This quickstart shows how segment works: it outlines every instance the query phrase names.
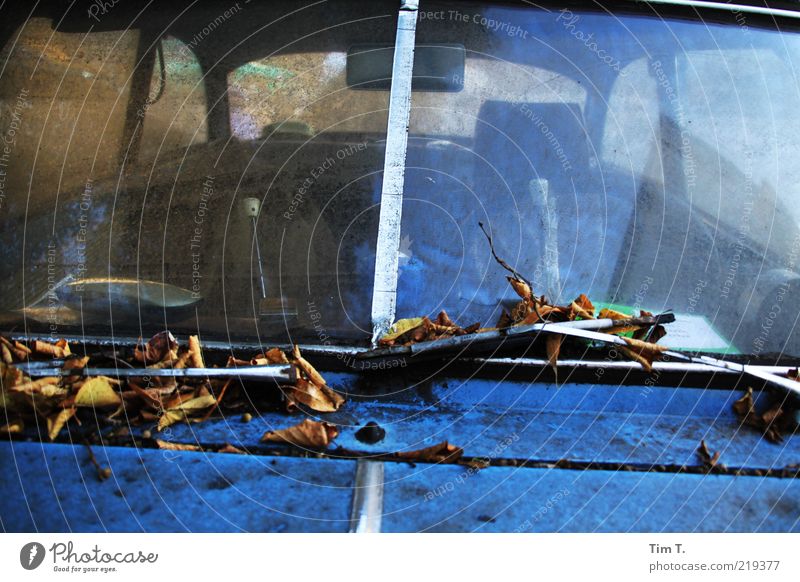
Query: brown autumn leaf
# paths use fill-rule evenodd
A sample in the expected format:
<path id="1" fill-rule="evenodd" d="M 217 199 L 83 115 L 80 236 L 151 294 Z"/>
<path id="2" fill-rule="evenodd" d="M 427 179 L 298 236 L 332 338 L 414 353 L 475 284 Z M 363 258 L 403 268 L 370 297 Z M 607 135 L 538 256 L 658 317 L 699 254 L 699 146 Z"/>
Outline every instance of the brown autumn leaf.
<path id="1" fill-rule="evenodd" d="M 8 346 L 4 343 L 0 344 L 0 348 L 2 351 L 2 360 L 4 364 L 10 365 L 14 363 L 14 359 L 11 351 Z"/>
<path id="2" fill-rule="evenodd" d="M 165 330 L 156 334 L 149 339 L 142 349 L 137 345 L 134 351 L 134 358 L 139 362 L 149 366 L 160 363 L 168 359 L 173 359 L 172 355 L 177 351 L 178 343 L 174 336 L 169 331 Z"/>
<path id="3" fill-rule="evenodd" d="M 7 434 L 17 434 L 22 432 L 24 428 L 24 422 L 20 419 L 12 420 L 0 427 L 0 433 Z"/>
<path id="4" fill-rule="evenodd" d="M 325 385 L 319 386 L 302 378 L 298 378 L 294 386 L 286 386 L 282 387 L 290 410 L 294 409 L 300 403 L 317 412 L 333 412 L 339 409 L 345 400 L 342 396 Z"/>
<path id="5" fill-rule="evenodd" d="M 28 380 L 12 386 L 8 389 L 11 392 L 23 393 L 29 395 L 44 393 L 46 397 L 55 395 L 52 386 L 57 388 L 60 380 L 60 377 L 46 377 L 35 380 L 27 379 Z"/>
<path id="6" fill-rule="evenodd" d="M 305 419 L 304 421 L 297 425 L 285 429 L 274 431 L 269 431 L 264 434 L 261 440 L 264 442 L 285 442 L 297 446 L 307 448 L 325 448 L 338 436 L 339 432 L 338 428 L 332 424 Z"/>
<path id="7" fill-rule="evenodd" d="M 38 340 L 34 341 L 33 352 L 38 355 L 42 355 L 57 359 L 62 359 L 71 354 L 69 346 L 66 340 L 62 339 L 54 343 L 50 343 Z"/>
<path id="8" fill-rule="evenodd" d="M 568 317 L 570 320 L 574 320 L 577 316 L 583 319 L 594 319 L 594 306 L 585 294 L 582 294 L 572 302 L 570 306 L 570 313 Z"/>
<path id="9" fill-rule="evenodd" d="M 619 347 L 619 350 L 630 358 L 640 363 L 644 369 L 648 372 L 652 371 L 652 365 L 654 361 L 660 360 L 663 354 L 668 349 L 664 346 L 653 343 L 626 337 L 621 337 L 628 345 L 628 347 Z"/>
<path id="10" fill-rule="evenodd" d="M 47 417 L 46 422 L 47 420 L 48 436 L 51 441 L 55 440 L 61 430 L 68 421 L 76 414 L 77 410 L 75 407 L 63 409 Z"/>
<path id="11" fill-rule="evenodd" d="M 0 344 L 4 348 L 2 349 L 4 363 L 9 364 L 13 363 L 13 360 L 24 361 L 32 354 L 32 350 L 23 344 L 17 341 L 12 342 L 12 341 L 0 335 Z M 11 357 L 12 361 L 7 360 L 6 352 L 10 358 Z"/>
<path id="12" fill-rule="evenodd" d="M 399 342 L 399 340 L 407 334 L 411 333 L 420 328 L 424 327 L 426 318 L 422 317 L 401 319 L 394 323 L 390 329 L 379 341 L 379 345 L 389 346 Z"/>
<path id="13" fill-rule="evenodd" d="M 189 363 L 191 367 L 200 368 L 206 367 L 203 359 L 201 345 L 198 336 L 193 335 L 189 337 Z"/>
<path id="14" fill-rule="evenodd" d="M 779 443 L 783 441 L 783 433 L 787 428 L 787 419 L 779 402 L 778 401 L 763 413 L 759 413 L 755 407 L 752 388 L 748 387 L 746 393 L 732 405 L 733 409 L 739 418 L 742 424 L 754 427 L 760 431 L 768 441 L 775 443 Z"/>
<path id="15" fill-rule="evenodd" d="M 203 451 L 202 447 L 198 445 L 178 443 L 175 443 L 158 439 L 155 440 L 155 441 L 158 448 L 163 450 L 184 451 Z"/>
<path id="16" fill-rule="evenodd" d="M 290 364 L 289 360 L 284 352 L 278 348 L 273 348 L 265 352 L 254 356 L 249 363 L 241 361 L 235 360 L 236 365 L 263 365 Z"/>
<path id="17" fill-rule="evenodd" d="M 718 463 L 720 457 L 720 453 L 718 450 L 712 455 L 703 439 L 700 444 L 696 452 L 698 456 L 706 469 L 709 470 L 713 469 Z"/>
<path id="18" fill-rule="evenodd" d="M 561 345 L 564 338 L 561 334 L 550 333 L 546 335 L 546 348 L 548 361 L 554 373 L 557 373 L 557 366 Z"/>
<path id="19" fill-rule="evenodd" d="M 79 407 L 91 407 L 96 408 L 117 407 L 123 402 L 118 392 L 114 390 L 109 378 L 100 376 L 86 380 L 74 396 L 74 406 Z"/>
<path id="20" fill-rule="evenodd" d="M 517 277 L 507 276 L 506 278 L 514 290 L 520 298 L 527 301 L 532 298 L 532 291 L 529 285 L 525 282 Z"/>
<path id="21" fill-rule="evenodd" d="M 398 458 L 411 461 L 428 462 L 438 463 L 443 462 L 456 462 L 463 454 L 463 449 L 457 446 L 449 444 L 446 440 L 435 445 L 426 448 L 413 451 L 394 453 Z"/>
<path id="22" fill-rule="evenodd" d="M 171 408 L 165 410 L 159 419 L 157 427 L 159 431 L 171 425 L 186 420 L 197 420 L 197 417 L 202 417 L 209 408 L 217 403 L 216 398 L 210 394 L 203 394 L 203 395 L 190 398 L 174 404 Z"/>
<path id="23" fill-rule="evenodd" d="M 216 452 L 222 453 L 235 454 L 246 454 L 246 452 L 231 445 L 227 443 Z"/>

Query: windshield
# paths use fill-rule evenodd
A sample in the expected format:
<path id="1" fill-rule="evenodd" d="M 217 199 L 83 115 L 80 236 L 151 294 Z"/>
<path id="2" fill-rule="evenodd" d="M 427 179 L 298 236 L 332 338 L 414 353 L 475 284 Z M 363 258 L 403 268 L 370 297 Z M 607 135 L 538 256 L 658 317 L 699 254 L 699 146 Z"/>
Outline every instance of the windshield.
<path id="1" fill-rule="evenodd" d="M 389 95 L 387 83 L 355 83 L 348 62 L 354 47 L 392 47 L 397 23 L 396 2 L 338 2 L 331 6 L 273 2 L 267 5 L 208 3 L 183 14 L 178 7 L 147 14 L 146 27 L 121 4 L 101 16 L 97 29 L 43 12 L 3 37 L 0 128 L 10 139 L 2 177 L 2 306 L 5 325 L 57 333 L 131 331 L 148 337 L 154 325 L 196 331 L 216 340 L 272 338 L 366 344 L 368 339 Z M 424 3 L 419 12 L 416 49 L 464 54 L 438 84 L 420 78 L 436 68 L 416 60 L 402 217 L 397 317 L 434 316 L 443 308 L 461 325 L 493 326 L 516 301 L 478 223 L 491 232 L 498 254 L 532 281 L 535 293 L 563 305 L 584 292 L 594 303 L 626 312 L 674 310 L 678 319 L 662 342 L 681 349 L 758 355 L 777 352 L 800 357 L 795 325 L 800 307 L 800 212 L 792 201 L 800 192 L 797 156 L 800 123 L 793 111 L 798 95 L 798 37 L 752 18 L 718 12 L 709 20 L 485 3 Z"/>

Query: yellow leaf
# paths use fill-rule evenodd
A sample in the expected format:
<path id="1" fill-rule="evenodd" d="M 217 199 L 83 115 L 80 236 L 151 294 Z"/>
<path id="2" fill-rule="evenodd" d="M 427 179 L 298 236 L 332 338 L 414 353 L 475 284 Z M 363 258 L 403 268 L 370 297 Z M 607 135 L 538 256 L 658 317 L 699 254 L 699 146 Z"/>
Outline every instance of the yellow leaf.
<path id="1" fill-rule="evenodd" d="M 62 410 L 47 417 L 48 435 L 51 441 L 55 439 L 63 427 L 67 422 L 70 419 L 76 414 L 76 408 L 68 408 Z"/>
<path id="2" fill-rule="evenodd" d="M 380 340 L 382 342 L 386 342 L 394 340 L 406 333 L 420 326 L 424 323 L 424 317 L 417 317 L 415 318 L 410 318 L 398 320 Z"/>
<path id="3" fill-rule="evenodd" d="M 75 396 L 74 402 L 75 406 L 100 408 L 120 406 L 121 400 L 119 395 L 113 388 L 109 379 L 101 376 L 86 381 L 80 388 Z"/>

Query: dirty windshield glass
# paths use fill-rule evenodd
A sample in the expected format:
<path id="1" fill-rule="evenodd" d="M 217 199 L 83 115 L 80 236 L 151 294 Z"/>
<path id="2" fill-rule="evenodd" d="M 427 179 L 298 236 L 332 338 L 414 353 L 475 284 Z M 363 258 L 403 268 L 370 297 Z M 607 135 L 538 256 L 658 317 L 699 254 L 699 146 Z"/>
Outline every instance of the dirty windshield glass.
<path id="1" fill-rule="evenodd" d="M 389 94 L 383 90 L 359 94 L 346 83 L 346 54 L 351 45 L 393 42 L 397 19 L 395 2 L 345 2 L 306 6 L 293 2 L 204 2 L 187 11 L 181 2 L 145 10 L 131 2 L 68 12 L 57 2 L 39 4 L 29 19 L 19 10 L 19 22 L 3 21 L 0 129 L 5 135 L 1 176 L 2 316 L 7 328 L 37 330 L 56 335 L 77 332 L 150 336 L 157 327 L 198 331 L 210 338 L 256 339 L 262 336 L 347 339 L 364 336 L 368 331 L 378 213 L 374 197 L 379 193 Z"/>
<path id="2" fill-rule="evenodd" d="M 674 311 L 677 319 L 661 343 L 690 350 L 755 354 L 778 352 L 800 355 L 795 327 L 800 297 L 800 212 L 794 201 L 800 193 L 800 166 L 794 153 L 800 144 L 797 36 L 737 22 L 735 14 L 719 16 L 721 23 L 592 13 L 569 9 L 535 10 L 484 4 L 426 3 L 419 19 L 417 45 L 462 42 L 467 53 L 461 92 L 413 94 L 401 244 L 398 316 L 434 315 L 443 308 L 461 325 L 494 325 L 519 299 L 505 281 L 506 271 L 493 260 L 479 222 L 492 234 L 499 255 L 532 281 L 535 293 L 563 306 L 584 292 L 594 303 L 628 313 Z"/>
<path id="3" fill-rule="evenodd" d="M 62 15 L 61 3 L 40 3 L 29 19 L 2 23 L 0 222 L 2 250 L 1 315 L 6 328 L 41 332 L 150 335 L 154 326 L 193 331 L 220 340 L 274 338 L 366 344 L 369 332 L 397 2 L 273 3 L 208 2 L 184 12 L 182 3 L 143 12 L 125 2 L 95 13 Z M 792 202 L 800 193 L 800 168 L 794 153 L 800 138 L 797 34 L 751 14 L 745 23 L 734 13 L 716 12 L 704 22 L 669 10 L 609 13 L 495 3 L 425 2 L 419 12 L 400 244 L 396 318 L 435 316 L 444 308 L 458 324 L 492 327 L 517 301 L 478 224 L 483 223 L 500 256 L 531 280 L 536 294 L 562 306 L 584 292 L 595 304 L 629 314 L 673 310 L 677 319 L 662 342 L 671 347 L 717 353 L 800 356 L 795 325 L 800 307 L 800 212 Z"/>

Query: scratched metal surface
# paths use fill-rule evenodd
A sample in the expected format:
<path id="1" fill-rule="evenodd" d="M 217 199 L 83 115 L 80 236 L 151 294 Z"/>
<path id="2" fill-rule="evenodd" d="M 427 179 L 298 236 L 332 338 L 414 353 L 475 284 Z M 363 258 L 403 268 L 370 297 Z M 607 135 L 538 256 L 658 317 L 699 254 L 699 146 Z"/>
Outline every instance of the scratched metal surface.
<path id="1" fill-rule="evenodd" d="M 13 531 L 347 531 L 356 463 L 341 456 L 411 450 L 445 440 L 463 447 L 468 457 L 487 457 L 495 464 L 526 461 L 529 467 L 495 466 L 476 473 L 462 466 L 387 462 L 383 531 L 797 531 L 800 514 L 800 479 L 756 476 L 755 471 L 796 468 L 800 462 L 799 437 L 789 435 L 782 444 L 770 444 L 749 427 L 741 427 L 730 407 L 740 390 L 661 386 L 565 384 L 508 380 L 440 378 L 415 381 L 409 373 L 363 378 L 353 374 L 324 372 L 331 385 L 351 397 L 339 412 L 320 417 L 341 426 L 341 434 L 326 453 L 334 459 L 287 457 L 287 449 L 258 442 L 265 431 L 301 422 L 305 414 L 288 415 L 281 410 L 258 413 L 247 423 L 237 413 L 191 425 L 175 425 L 152 436 L 174 442 L 218 446 L 227 443 L 250 450 L 254 455 L 165 451 L 152 449 L 152 440 L 137 439 L 145 427 L 131 427 L 138 446 L 93 446 L 101 464 L 111 466 L 114 477 L 100 484 L 83 445 L 78 432 L 62 435 L 63 444 L 31 442 L 0 443 L 0 527 Z M 727 474 L 702 475 L 696 449 L 702 439 L 712 451 L 720 451 Z M 386 429 L 386 439 L 372 446 L 358 441 L 355 430 L 371 419 Z M 558 460 L 570 460 L 582 469 L 552 467 Z M 695 474 L 675 472 L 682 464 Z"/>
<path id="2" fill-rule="evenodd" d="M 695 451 L 703 439 L 712 451 L 721 451 L 720 462 L 731 468 L 770 470 L 800 465 L 800 439 L 791 436 L 779 445 L 765 441 L 754 429 L 742 426 L 730 408 L 741 392 L 694 388 L 567 384 L 559 387 L 553 384 L 504 381 L 441 379 L 406 388 L 386 384 L 382 395 L 354 397 L 337 412 L 316 417 L 340 425 L 341 432 L 330 452 L 336 455 L 336 447 L 363 453 L 382 453 L 417 449 L 445 440 L 463 447 L 467 456 L 534 461 L 555 461 L 563 459 L 580 462 L 701 467 Z M 255 447 L 266 430 L 282 429 L 303 419 L 302 415 L 289 416 L 282 412 L 257 413 L 252 421 L 244 424 L 236 414 L 199 424 L 170 426 L 169 440 L 207 444 L 230 443 L 240 447 Z M 378 422 L 387 432 L 383 441 L 372 446 L 358 441 L 355 432 L 368 421 Z M 332 385 L 341 387 L 346 375 L 330 375 Z"/>
<path id="3" fill-rule="evenodd" d="M 17 474 L 0 482 L 0 518 L 6 531 L 346 531 L 355 467 L 352 461 L 282 458 L 110 448 L 101 453 L 100 462 L 113 468 L 113 478 L 99 483 L 82 447 L 28 443 L 1 443 L 0 458 L 4 467 L 19 467 Z M 387 463 L 382 531 L 798 531 L 800 481 L 793 479 L 701 475 L 493 467 L 471 475 L 462 466 Z"/>
<path id="4" fill-rule="evenodd" d="M 4 469 L 4 477 L 0 483 L 0 517 L 4 531 L 146 532 L 312 531 L 347 531 L 355 462 L 179 452 L 116 447 L 94 448 L 99 462 L 112 469 L 112 477 L 101 483 L 84 447 L 72 445 L 0 442 L 0 464 Z"/>

